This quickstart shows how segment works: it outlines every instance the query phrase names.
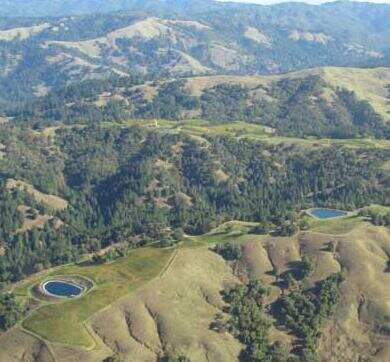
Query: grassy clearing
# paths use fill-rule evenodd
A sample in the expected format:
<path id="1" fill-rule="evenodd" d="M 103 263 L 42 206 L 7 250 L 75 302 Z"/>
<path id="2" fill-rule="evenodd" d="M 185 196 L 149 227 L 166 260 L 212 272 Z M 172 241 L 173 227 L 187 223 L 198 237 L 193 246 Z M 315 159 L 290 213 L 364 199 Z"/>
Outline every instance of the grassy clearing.
<path id="1" fill-rule="evenodd" d="M 388 206 L 381 205 L 375 204 L 373 204 L 367 207 L 367 209 L 369 209 L 376 213 L 382 214 L 389 213 L 390 211 L 390 207 Z"/>
<path id="2" fill-rule="evenodd" d="M 210 122 L 203 120 L 191 120 L 182 123 L 182 130 L 190 132 L 194 131 L 196 132 L 200 132 L 204 134 L 208 134 L 230 135 L 239 136 L 250 135 L 260 137 L 266 137 L 272 134 L 273 130 L 267 127 L 259 125 L 242 122 L 236 122 L 224 124 L 210 124 Z"/>
<path id="3" fill-rule="evenodd" d="M 266 235 L 262 235 L 248 234 L 251 228 L 259 224 L 254 222 L 230 221 L 223 224 L 212 230 L 208 233 L 203 235 L 187 237 L 183 245 L 185 247 L 193 247 L 205 245 L 209 245 L 221 243 L 225 243 L 233 241 L 240 243 L 252 240 L 253 241 L 260 241 L 266 237 Z"/>
<path id="4" fill-rule="evenodd" d="M 310 231 L 318 232 L 326 234 L 337 235 L 345 234 L 351 231 L 364 221 L 364 218 L 360 217 L 356 215 L 351 215 L 353 216 L 349 216 L 332 219 L 326 219 L 322 220 L 307 216 L 303 217 L 309 222 L 310 227 Z"/>
<path id="5" fill-rule="evenodd" d="M 18 189 L 23 190 L 36 200 L 37 202 L 45 204 L 51 207 L 56 210 L 64 210 L 68 205 L 68 201 L 58 196 L 46 194 L 38 190 L 32 185 L 28 183 L 21 180 L 16 180 L 9 178 L 11 179 L 7 179 L 6 188 L 9 189 Z"/>
<path id="6" fill-rule="evenodd" d="M 381 167 L 382 170 L 386 171 L 390 171 L 390 160 L 389 160 L 385 162 Z"/>
<path id="7" fill-rule="evenodd" d="M 131 127 L 136 125 L 157 128 L 168 128 L 166 129 L 174 128 L 174 126 L 178 124 L 176 121 L 173 121 L 161 119 L 130 119 L 125 121 L 119 122 L 102 122 L 101 124 L 102 126 L 107 128 L 116 127 L 123 127 L 121 128 Z"/>
<path id="8" fill-rule="evenodd" d="M 46 304 L 29 316 L 21 325 L 27 329 L 50 341 L 90 348 L 94 346 L 93 340 L 82 324 L 95 313 L 107 306 L 119 298 L 129 293 L 158 275 L 168 261 L 173 249 L 142 248 L 133 251 L 130 256 L 120 259 L 114 263 L 101 265 L 72 265 L 60 267 L 35 277 L 30 278 L 14 290 L 20 296 L 28 296 L 30 287 L 41 280 L 50 276 L 61 275 L 81 275 L 93 280 L 95 284 L 94 288 L 83 297 L 58 303 Z"/>

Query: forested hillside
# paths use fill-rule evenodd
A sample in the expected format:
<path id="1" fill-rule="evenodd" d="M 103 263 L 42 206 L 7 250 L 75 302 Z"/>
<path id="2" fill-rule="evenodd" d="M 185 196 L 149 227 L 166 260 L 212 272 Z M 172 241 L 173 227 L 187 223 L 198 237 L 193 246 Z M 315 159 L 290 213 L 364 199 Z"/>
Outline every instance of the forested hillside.
<path id="1" fill-rule="evenodd" d="M 58 124 L 96 124 L 108 121 L 125 122 L 129 119 L 139 119 L 138 123 L 142 125 L 144 119 L 166 119 L 184 123 L 188 120 L 199 119 L 207 120 L 213 125 L 233 123 L 239 121 L 269 127 L 269 132 L 280 135 L 304 137 L 354 138 L 368 137 L 386 139 L 390 138 L 389 105 L 390 68 L 361 69 L 343 68 L 319 68 L 276 76 L 220 76 L 194 77 L 164 81 L 147 81 L 140 77 L 125 78 L 115 77 L 105 80 L 85 81 L 57 89 L 20 109 L 18 108 L 8 111 L 14 122 L 21 122 L 36 128 Z"/>
<path id="2" fill-rule="evenodd" d="M 234 219 L 269 222 L 279 226 L 288 221 L 286 226 L 277 232 L 289 234 L 296 230 L 293 219 L 294 212 L 315 205 L 326 205 L 352 209 L 373 203 L 388 204 L 388 174 L 380 168 L 389 156 L 388 150 L 351 150 L 340 147 L 306 149 L 302 148 L 272 146 L 253 141 L 221 136 L 203 138 L 134 126 L 129 128 L 111 125 L 67 128 L 59 128 L 55 134 L 40 134 L 10 126 L 2 128 L 0 138 L 4 155 L 0 161 L 2 214 L 1 238 L 5 254 L 0 257 L 2 280 L 15 280 L 47 266 L 61 264 L 74 260 L 84 253 L 95 251 L 114 243 L 126 242 L 131 248 L 157 241 L 170 246 L 183 231 L 190 234 L 202 234 L 225 221 Z M 67 202 L 43 196 L 9 180 L 23 180 L 45 194 L 59 196 Z M 25 222 L 38 219 L 38 215 L 46 215 L 42 223 L 30 226 Z"/>
<path id="3" fill-rule="evenodd" d="M 182 14 L 192 13 L 202 11 L 220 9 L 225 5 L 215 1 L 205 0 L 149 0 L 145 1 L 141 0 L 51 0 L 34 0 L 27 2 L 20 0 L 11 1 L 9 0 L 1 0 L 0 4 L 2 8 L 0 14 L 4 16 L 35 17 L 53 16 L 54 17 L 95 13 L 107 13 L 126 10 L 138 10 L 162 13 L 170 13 L 174 12 Z M 233 7 L 229 3 L 228 7 Z"/>

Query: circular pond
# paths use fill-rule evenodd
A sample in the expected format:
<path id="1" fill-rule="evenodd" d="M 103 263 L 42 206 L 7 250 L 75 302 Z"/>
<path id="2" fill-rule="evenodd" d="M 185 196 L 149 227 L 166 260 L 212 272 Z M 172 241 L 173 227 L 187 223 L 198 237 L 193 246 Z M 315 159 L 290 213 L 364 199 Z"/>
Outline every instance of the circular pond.
<path id="1" fill-rule="evenodd" d="M 73 282 L 60 280 L 49 280 L 42 284 L 42 288 L 44 293 L 50 296 L 53 296 L 59 298 L 71 298 L 76 297 L 80 295 L 84 292 L 84 287 L 81 286 Z"/>

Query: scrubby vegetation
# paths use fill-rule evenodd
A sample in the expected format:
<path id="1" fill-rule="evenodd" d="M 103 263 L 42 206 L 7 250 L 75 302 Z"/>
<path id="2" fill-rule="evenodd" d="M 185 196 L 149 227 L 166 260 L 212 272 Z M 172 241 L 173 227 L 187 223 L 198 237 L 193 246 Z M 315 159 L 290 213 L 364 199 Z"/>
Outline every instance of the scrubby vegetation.
<path id="1" fill-rule="evenodd" d="M 307 287 L 307 279 L 313 271 L 313 264 L 309 257 L 305 256 L 296 271 L 283 273 L 284 284 L 287 289 L 277 300 L 272 302 L 269 288 L 258 280 L 252 280 L 247 283 L 225 291 L 224 298 L 228 306 L 226 310 L 228 317 L 221 313 L 217 314 L 210 328 L 219 332 L 229 331 L 246 346 L 240 357 L 241 361 L 317 361 L 317 343 L 322 331 L 324 324 L 333 314 L 340 298 L 339 286 L 343 279 L 340 273 L 332 275 L 317 283 L 313 288 Z M 278 328 L 284 328 L 290 330 L 299 341 L 291 352 L 281 341 L 269 342 L 269 329 L 274 322 Z M 216 247 L 216 251 L 229 260 L 240 260 L 240 247 L 234 244 Z M 270 318 L 267 312 L 271 309 L 275 321 Z"/>
<path id="2" fill-rule="evenodd" d="M 177 81 L 171 81 L 164 84 L 159 88 L 157 94 L 151 102 L 145 102 L 145 104 L 138 104 L 135 102 L 134 106 L 136 109 L 135 116 L 142 118 L 167 119 L 174 120 L 183 119 L 185 110 L 197 109 L 199 102 L 197 98 L 192 96 L 185 88 L 186 80 L 179 80 Z M 134 98 L 134 94 L 130 94 Z"/>
<path id="3" fill-rule="evenodd" d="M 339 285 L 343 280 L 341 274 L 335 274 L 321 281 L 312 289 L 306 289 L 301 285 L 297 288 L 289 293 L 282 296 L 275 304 L 275 315 L 279 323 L 289 329 L 299 338 L 300 344 L 294 352 L 304 361 L 317 361 L 316 352 L 318 339 L 321 335 L 321 330 L 325 321 L 331 317 L 339 301 L 340 296 L 339 291 Z"/>
<path id="4" fill-rule="evenodd" d="M 0 284 L 0 331 L 4 331 L 8 329 L 14 325 L 22 317 L 24 313 L 24 309 L 22 305 L 18 302 L 13 294 L 2 290 Z"/>
<path id="5" fill-rule="evenodd" d="M 102 250 L 101 252 L 97 252 L 93 254 L 92 258 L 92 262 L 95 264 L 101 264 L 110 263 L 118 259 L 119 258 L 127 256 L 130 254 L 131 250 L 127 245 L 123 245 L 111 248 L 110 248 L 106 251 Z"/>
<path id="6" fill-rule="evenodd" d="M 390 226 L 390 209 L 385 207 L 377 206 L 378 207 L 373 206 L 375 207 L 366 207 L 359 211 L 359 215 L 360 215 L 369 219 L 369 221 L 375 225 L 382 226 Z"/>
<path id="7" fill-rule="evenodd" d="M 0 240 L 4 239 L 8 235 L 15 232 L 22 224 L 22 216 L 17 207 L 19 204 L 17 196 L 15 193 L 8 192 L 4 189 L 5 187 L 4 182 L 0 181 L 0 216 L 1 214 L 0 223 Z"/>
<path id="8" fill-rule="evenodd" d="M 244 361 L 277 361 L 273 357 L 273 348 L 268 340 L 267 333 L 271 323 L 264 311 L 265 305 L 264 301 L 269 294 L 268 289 L 258 281 L 251 281 L 246 285 L 241 285 L 225 293 L 225 299 L 229 306 L 228 312 L 231 317 L 223 327 L 219 326 L 218 329 L 225 328 L 247 346 L 240 358 Z"/>
<path id="9" fill-rule="evenodd" d="M 55 123 L 98 123 L 106 121 L 121 121 L 134 116 L 134 109 L 131 103 L 122 99 L 110 99 L 105 103 L 99 106 L 99 94 L 110 94 L 119 88 L 127 90 L 145 81 L 147 79 L 138 76 L 124 77 L 112 76 L 106 79 L 87 80 L 59 86 L 46 95 L 41 97 L 35 101 L 29 101 L 24 105 L 22 111 L 18 108 L 11 108 L 9 112 L 11 116 L 15 115 L 22 120 L 38 128 Z"/>

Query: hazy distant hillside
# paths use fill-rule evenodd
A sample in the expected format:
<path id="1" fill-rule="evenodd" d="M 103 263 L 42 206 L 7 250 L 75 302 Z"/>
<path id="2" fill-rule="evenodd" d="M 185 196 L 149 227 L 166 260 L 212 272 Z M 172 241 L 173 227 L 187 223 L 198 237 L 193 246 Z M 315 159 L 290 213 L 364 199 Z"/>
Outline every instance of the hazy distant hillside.
<path id="1" fill-rule="evenodd" d="M 123 9 L 133 11 L 108 14 L 36 19 L 26 18 L 0 18 L 0 99 L 13 101 L 44 94 L 51 88 L 86 79 L 105 78 L 113 74 L 124 76 L 131 74 L 140 74 L 153 78 L 215 74 L 244 74 L 277 73 L 319 66 L 388 66 L 390 62 L 390 49 L 387 42 L 390 37 L 390 5 L 383 5 L 339 2 L 317 6 L 302 4 L 285 4 L 274 6 L 219 4 L 207 1 L 179 1 L 173 2 L 159 1 L 87 2 L 79 1 L 76 6 L 74 2 L 58 2 L 45 8 L 58 9 L 57 14 L 67 13 L 68 4 L 75 12 L 88 12 L 92 9 L 105 11 Z M 23 15 L 39 15 L 46 2 L 23 2 L 35 12 L 30 14 L 27 8 Z M 0 14 L 9 11 L 13 16 L 20 13 L 11 11 L 15 3 L 0 1 Z"/>
<path id="2" fill-rule="evenodd" d="M 62 17 L 60 16 L 87 14 L 99 12 L 104 13 L 127 10 L 136 10 L 149 11 L 159 13 L 171 13 L 175 12 L 182 13 L 189 13 L 197 11 L 204 11 L 210 9 L 218 9 L 224 6 L 232 7 L 230 5 L 222 4 L 215 1 L 207 0 L 31 0 L 27 1 L 23 0 L 0 0 L 0 16 L 43 17 L 47 16 Z"/>

